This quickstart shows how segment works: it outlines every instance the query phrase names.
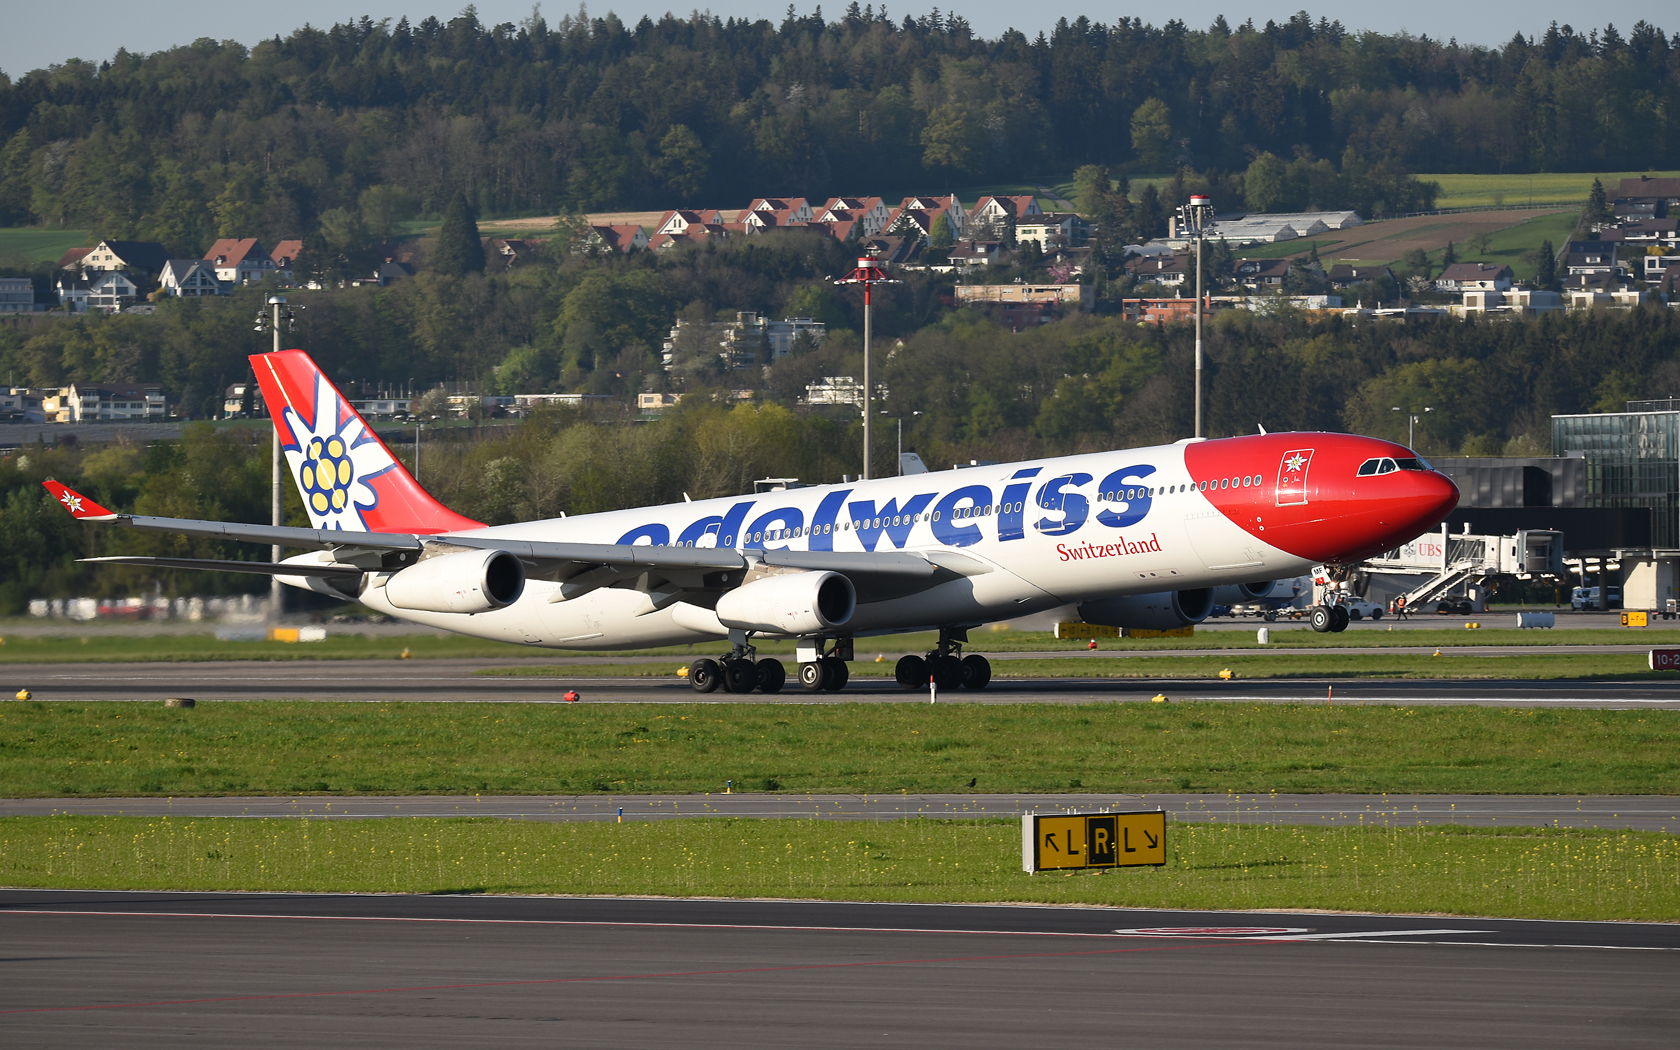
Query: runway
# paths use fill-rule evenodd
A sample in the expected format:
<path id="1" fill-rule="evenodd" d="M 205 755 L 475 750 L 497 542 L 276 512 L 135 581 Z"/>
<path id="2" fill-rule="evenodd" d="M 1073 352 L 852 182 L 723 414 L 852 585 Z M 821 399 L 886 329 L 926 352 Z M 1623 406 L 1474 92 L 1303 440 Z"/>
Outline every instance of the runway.
<path id="1" fill-rule="evenodd" d="M 503 659 L 450 659 L 398 662 L 393 660 L 3 664 L 4 696 L 25 688 L 42 701 L 129 700 L 155 702 L 174 696 L 203 701 L 281 699 L 394 702 L 562 702 L 563 693 L 575 689 L 585 703 L 887 703 L 928 702 L 927 693 L 905 693 L 887 675 L 857 677 L 840 693 L 806 693 L 794 687 L 773 695 L 698 694 L 676 676 L 652 678 L 596 676 L 493 676 L 473 673 L 485 669 L 554 664 L 557 660 Z M 1680 708 L 1680 683 L 1669 681 L 1564 681 L 1305 678 L 1244 680 L 1074 677 L 1051 679 L 1008 678 L 1007 662 L 1000 658 L 992 684 L 982 692 L 941 692 L 939 702 L 1075 704 L 1148 700 L 1161 693 L 1173 700 L 1248 702 L 1429 705 L 1552 706 L 1594 708 Z"/>
<path id="2" fill-rule="evenodd" d="M 695 795 L 479 796 L 353 796 L 0 799 L 0 818 L 52 814 L 251 818 L 368 819 L 411 817 L 477 817 L 556 822 L 625 820 L 638 821 L 716 817 L 777 819 L 866 820 L 1014 818 L 1027 811 L 1050 812 L 1073 809 L 1164 810 L 1173 821 L 1332 826 L 1367 825 L 1394 827 L 1452 824 L 1483 827 L 1546 826 L 1680 832 L 1680 796 L 1500 796 L 1496 795 L 1204 794 L 1099 795 L 1095 794 L 987 795 L 968 794 L 812 795 L 744 793 Z"/>
<path id="3" fill-rule="evenodd" d="M 1004 906 L 933 906 L 701 900 L 127 893 L 0 890 L 5 949 L 0 961 L 0 1025 L 13 1046 L 176 1046 L 197 1041 L 218 1045 L 739 1047 L 756 1046 L 1018 1047 L 1023 1045 L 1205 1047 L 1671 1047 L 1680 1013 L 1680 925 L 1321 914 L 1244 914 Z"/>

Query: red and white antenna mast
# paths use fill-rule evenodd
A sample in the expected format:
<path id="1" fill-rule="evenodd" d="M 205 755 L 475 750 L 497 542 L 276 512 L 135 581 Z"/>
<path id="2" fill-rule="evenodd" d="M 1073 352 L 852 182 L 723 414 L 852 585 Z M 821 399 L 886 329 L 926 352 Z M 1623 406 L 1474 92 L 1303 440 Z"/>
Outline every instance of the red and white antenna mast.
<path id="1" fill-rule="evenodd" d="M 838 285 L 849 284 L 862 284 L 864 296 L 863 438 L 862 480 L 871 480 L 872 416 L 871 321 L 872 287 L 879 284 L 899 284 L 903 282 L 888 277 L 884 266 L 879 258 L 880 250 L 873 246 L 867 249 L 867 255 L 858 259 L 857 267 L 834 282 Z"/>

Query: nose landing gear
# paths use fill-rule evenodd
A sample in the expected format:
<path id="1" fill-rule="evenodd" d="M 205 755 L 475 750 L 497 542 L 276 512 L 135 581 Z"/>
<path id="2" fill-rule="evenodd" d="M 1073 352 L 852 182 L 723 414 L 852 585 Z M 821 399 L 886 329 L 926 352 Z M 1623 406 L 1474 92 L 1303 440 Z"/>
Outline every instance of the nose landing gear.
<path id="1" fill-rule="evenodd" d="M 1341 632 L 1346 630 L 1351 620 L 1349 611 L 1341 605 L 1320 605 L 1314 607 L 1309 617 L 1309 623 L 1313 631 L 1320 633 Z"/>

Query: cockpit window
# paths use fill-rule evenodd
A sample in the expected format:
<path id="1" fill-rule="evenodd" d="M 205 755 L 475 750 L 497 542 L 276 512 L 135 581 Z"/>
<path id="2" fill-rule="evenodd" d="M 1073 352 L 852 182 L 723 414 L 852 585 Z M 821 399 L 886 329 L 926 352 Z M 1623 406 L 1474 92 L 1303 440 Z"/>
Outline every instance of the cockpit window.
<path id="1" fill-rule="evenodd" d="M 1357 476 L 1361 477 L 1387 474 L 1402 470 L 1413 469 L 1417 470 L 1430 469 L 1426 466 L 1414 466 L 1408 464 L 1418 464 L 1422 462 L 1414 459 L 1404 459 L 1397 461 L 1391 458 L 1383 457 L 1366 460 L 1358 469 Z"/>
<path id="2" fill-rule="evenodd" d="M 1429 471 L 1433 469 L 1428 462 L 1420 458 L 1402 458 L 1397 461 L 1400 470 L 1417 471 Z"/>
<path id="3" fill-rule="evenodd" d="M 1376 475 L 1381 459 L 1374 458 L 1366 461 L 1360 465 L 1356 475 L 1362 477 Z"/>

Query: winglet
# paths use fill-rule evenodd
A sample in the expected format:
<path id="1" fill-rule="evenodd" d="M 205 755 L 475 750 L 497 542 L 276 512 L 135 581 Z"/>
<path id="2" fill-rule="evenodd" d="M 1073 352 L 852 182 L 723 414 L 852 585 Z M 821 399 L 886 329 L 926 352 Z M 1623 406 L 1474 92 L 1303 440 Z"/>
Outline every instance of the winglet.
<path id="1" fill-rule="evenodd" d="M 114 512 L 106 509 L 89 498 L 78 493 L 54 479 L 46 479 L 42 484 L 71 514 L 75 518 L 81 520 L 108 521 L 114 520 L 119 516 Z"/>

